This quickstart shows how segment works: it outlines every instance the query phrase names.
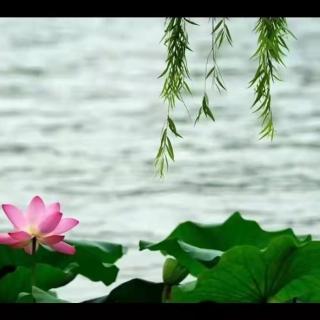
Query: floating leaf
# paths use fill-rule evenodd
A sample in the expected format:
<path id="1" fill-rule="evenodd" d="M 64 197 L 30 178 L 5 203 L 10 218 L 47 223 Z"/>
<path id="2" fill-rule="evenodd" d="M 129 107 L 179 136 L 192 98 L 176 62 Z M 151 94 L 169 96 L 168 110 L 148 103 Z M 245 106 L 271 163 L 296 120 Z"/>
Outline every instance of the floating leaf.
<path id="1" fill-rule="evenodd" d="M 140 279 L 133 279 L 120 285 L 111 291 L 109 295 L 107 296 L 85 301 L 85 303 L 160 303 L 162 300 L 162 294 L 164 286 L 163 283 L 156 283 Z"/>
<path id="2" fill-rule="evenodd" d="M 0 269 L 0 279 L 10 273 L 14 272 L 16 269 L 16 267 L 14 266 L 7 265 L 9 266 L 4 266 L 1 268 Z"/>
<path id="3" fill-rule="evenodd" d="M 261 250 L 257 247 L 244 245 L 235 247 L 223 254 L 219 262 L 215 267 L 200 274 L 194 288 L 180 286 L 173 289 L 173 301 L 180 302 L 198 302 L 211 301 L 221 303 L 245 303 L 252 302 L 256 303 L 275 302 L 292 302 L 295 300 L 311 302 L 320 302 L 320 241 L 314 241 L 302 244 L 298 244 L 293 237 L 287 236 L 282 236 L 272 240 L 266 250 Z"/>
<path id="4" fill-rule="evenodd" d="M 217 262 L 217 258 L 225 251 L 237 245 L 253 245 L 259 248 L 263 248 L 267 247 L 271 240 L 281 235 L 286 235 L 290 236 L 296 241 L 300 243 L 310 241 L 311 237 L 298 237 L 293 233 L 292 229 L 286 229 L 278 231 L 265 231 L 254 221 L 243 219 L 240 213 L 236 212 L 222 224 L 218 225 L 207 225 L 196 223 L 189 221 L 181 224 L 176 227 L 167 238 L 157 243 L 153 243 L 140 241 L 140 250 L 160 251 L 164 254 L 170 255 L 174 257 L 183 265 L 188 269 L 190 273 L 196 276 L 203 271 Z"/>
<path id="5" fill-rule="evenodd" d="M 76 241 L 71 242 L 76 248 L 76 254 L 71 256 L 52 251 L 41 246 L 35 256 L 30 256 L 20 249 L 13 249 L 4 245 L 0 247 L 0 266 L 1 270 L 10 267 L 14 267 L 15 271 L 7 273 L 0 278 L 0 301 L 7 302 L 14 302 L 20 292 L 30 292 L 31 288 L 31 269 L 34 263 L 33 259 L 36 258 L 35 279 L 36 286 L 42 289 L 47 290 L 65 285 L 71 281 L 79 274 L 83 275 L 92 281 L 102 281 L 106 286 L 115 281 L 119 269 L 114 264 L 124 253 L 123 246 L 104 242 Z"/>
<path id="6" fill-rule="evenodd" d="M 28 293 L 24 292 L 20 293 L 17 302 L 22 303 L 69 303 L 68 301 L 57 298 L 54 294 L 45 291 L 33 286 L 32 289 L 32 293 Z"/>
<path id="7" fill-rule="evenodd" d="M 9 303 L 16 302 L 18 296 L 20 292 L 31 292 L 31 273 L 29 268 L 23 267 L 17 267 L 15 272 L 9 273 L 5 276 L 0 279 L 0 303 Z"/>

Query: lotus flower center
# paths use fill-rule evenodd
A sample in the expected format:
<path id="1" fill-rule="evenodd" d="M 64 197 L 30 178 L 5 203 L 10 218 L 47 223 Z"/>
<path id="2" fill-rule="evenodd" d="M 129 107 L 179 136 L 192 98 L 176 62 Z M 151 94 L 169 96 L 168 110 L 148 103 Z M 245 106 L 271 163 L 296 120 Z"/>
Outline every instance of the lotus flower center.
<path id="1" fill-rule="evenodd" d="M 41 234 L 37 227 L 33 226 L 29 226 L 27 231 L 28 231 L 29 234 L 35 237 L 37 237 L 41 235 Z"/>

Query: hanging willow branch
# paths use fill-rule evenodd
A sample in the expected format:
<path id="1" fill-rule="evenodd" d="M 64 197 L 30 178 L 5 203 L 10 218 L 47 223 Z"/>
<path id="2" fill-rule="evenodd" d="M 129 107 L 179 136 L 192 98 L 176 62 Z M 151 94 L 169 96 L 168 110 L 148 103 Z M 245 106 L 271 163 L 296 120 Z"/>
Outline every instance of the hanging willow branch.
<path id="1" fill-rule="evenodd" d="M 187 50 L 190 50 L 186 25 L 189 24 L 198 25 L 188 18 L 167 18 L 165 24 L 164 43 L 167 48 L 166 68 L 159 77 L 165 77 L 161 95 L 167 105 L 167 116 L 161 134 L 161 142 L 155 160 L 155 166 L 158 173 L 163 176 L 165 171 L 168 170 L 168 159 L 175 160 L 173 147 L 169 137 L 170 134 L 182 138 L 178 132 L 172 114 L 177 102 L 180 101 L 185 105 L 183 98 L 183 94 L 187 93 L 192 94 L 187 82 L 190 78 L 186 55 Z M 260 140 L 268 135 L 272 139 L 275 132 L 271 104 L 271 84 L 276 80 L 280 80 L 277 68 L 280 64 L 284 65 L 283 59 L 288 48 L 286 41 L 288 35 L 294 36 L 287 27 L 287 22 L 285 18 L 259 18 L 256 26 L 254 30 L 258 35 L 258 48 L 252 57 L 258 60 L 258 67 L 253 78 L 250 82 L 250 87 L 254 87 L 255 99 L 252 107 L 254 111 L 260 113 L 259 118 L 262 118 L 262 128 L 260 132 Z M 217 61 L 217 53 L 224 42 L 228 42 L 232 46 L 232 40 L 230 32 L 227 25 L 227 18 L 221 18 L 215 25 L 215 18 L 212 18 L 211 49 L 206 61 L 204 91 L 202 103 L 195 121 L 195 125 L 203 114 L 215 121 L 214 115 L 209 105 L 209 100 L 206 87 L 207 79 L 211 77 L 214 89 L 216 87 L 219 92 L 226 89 Z M 207 69 L 210 57 L 211 59 L 211 67 L 208 72 Z"/>
<path id="2" fill-rule="evenodd" d="M 166 68 L 159 77 L 165 77 L 163 88 L 161 94 L 161 96 L 168 105 L 166 118 L 162 133 L 160 145 L 155 160 L 155 166 L 158 173 L 163 177 L 165 170 L 168 170 L 168 157 L 174 162 L 174 153 L 172 145 L 168 135 L 170 130 L 176 137 L 183 138 L 177 131 L 176 126 L 172 117 L 171 113 L 175 106 L 177 101 L 180 101 L 184 103 L 182 95 L 186 92 L 192 94 L 186 80 L 190 79 L 190 75 L 187 64 L 186 53 L 187 50 L 191 50 L 189 46 L 188 35 L 186 29 L 186 23 L 196 24 L 187 18 L 167 18 L 164 38 L 164 43 L 167 48 Z"/>
<path id="3" fill-rule="evenodd" d="M 211 49 L 207 58 L 206 66 L 205 71 L 205 77 L 204 92 L 201 106 L 199 109 L 195 124 L 198 122 L 202 114 L 212 119 L 212 121 L 215 121 L 212 110 L 209 106 L 209 100 L 206 87 L 207 80 L 210 76 L 212 79 L 212 85 L 218 89 L 220 94 L 222 90 L 226 90 L 226 89 L 221 72 L 217 63 L 217 53 L 223 43 L 226 41 L 232 46 L 232 40 L 230 32 L 226 23 L 227 18 L 221 18 L 217 24 L 214 23 L 215 18 L 212 18 Z M 207 73 L 207 67 L 211 57 L 212 66 Z"/>
<path id="4" fill-rule="evenodd" d="M 288 35 L 294 35 L 288 30 L 286 18 L 260 18 L 254 30 L 258 35 L 258 48 L 252 57 L 258 59 L 258 67 L 254 76 L 250 83 L 250 87 L 254 86 L 255 96 L 255 100 L 252 106 L 255 112 L 260 112 L 259 118 L 262 119 L 262 128 L 260 132 L 260 140 L 268 136 L 273 139 L 275 131 L 272 111 L 271 106 L 271 83 L 276 80 L 280 81 L 279 74 L 276 66 L 281 64 L 284 66 L 283 58 L 285 55 L 284 50 L 289 50 L 285 40 Z"/>
<path id="5" fill-rule="evenodd" d="M 186 29 L 186 22 L 193 23 L 192 21 L 184 18 L 169 18 L 165 32 L 164 39 L 164 43 L 167 48 L 167 57 L 166 62 L 167 64 L 165 69 L 159 77 L 165 76 L 165 79 L 161 95 L 171 108 L 175 107 L 176 100 L 182 101 L 182 95 L 183 91 L 191 92 L 186 79 L 190 79 L 190 75 L 187 64 L 186 54 L 186 50 L 191 50 L 189 46 L 188 35 Z"/>

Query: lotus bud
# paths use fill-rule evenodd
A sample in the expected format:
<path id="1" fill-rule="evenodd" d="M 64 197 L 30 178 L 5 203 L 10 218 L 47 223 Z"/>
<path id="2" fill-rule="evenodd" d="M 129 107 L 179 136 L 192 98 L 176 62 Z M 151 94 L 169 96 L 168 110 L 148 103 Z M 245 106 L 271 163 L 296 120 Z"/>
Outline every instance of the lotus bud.
<path id="1" fill-rule="evenodd" d="M 188 274 L 189 273 L 187 269 L 179 263 L 176 259 L 172 258 L 167 258 L 163 266 L 163 282 L 167 285 L 173 286 L 178 284 L 186 278 Z"/>

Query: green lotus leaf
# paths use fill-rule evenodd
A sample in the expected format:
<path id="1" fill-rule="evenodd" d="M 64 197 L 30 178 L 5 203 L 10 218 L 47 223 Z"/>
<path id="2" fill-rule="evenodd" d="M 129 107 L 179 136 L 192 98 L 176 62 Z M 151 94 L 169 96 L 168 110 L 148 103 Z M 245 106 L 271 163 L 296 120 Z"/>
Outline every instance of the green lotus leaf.
<path id="1" fill-rule="evenodd" d="M 106 286 L 114 282 L 118 273 L 118 269 L 114 263 L 124 254 L 124 248 L 120 245 L 103 242 L 75 241 L 71 243 L 76 246 L 76 254 L 71 256 L 52 251 L 46 248 L 40 247 L 35 256 L 30 256 L 20 249 L 15 249 L 2 245 L 0 247 L 0 272 L 2 269 L 2 275 L 0 278 L 0 302 L 12 302 L 16 300 L 20 292 L 31 292 L 32 279 L 32 269 L 35 263 L 34 285 L 42 290 L 46 290 L 63 286 L 72 281 L 79 273 L 92 281 L 102 281 Z"/>
<path id="2" fill-rule="evenodd" d="M 69 303 L 68 301 L 60 299 L 54 294 L 50 292 L 47 292 L 38 288 L 34 286 L 32 288 L 32 293 L 29 293 L 23 292 L 19 294 L 17 302 L 20 303 Z"/>
<path id="3" fill-rule="evenodd" d="M 140 250 L 145 250 L 160 251 L 164 254 L 173 256 L 183 265 L 187 268 L 192 275 L 196 276 L 216 264 L 222 253 L 235 246 L 240 245 L 250 245 L 255 246 L 261 249 L 267 247 L 271 240 L 282 235 L 287 235 L 291 237 L 298 243 L 303 243 L 311 240 L 311 236 L 296 236 L 291 228 L 278 231 L 265 231 L 254 221 L 244 219 L 239 212 L 234 212 L 223 224 L 217 225 L 208 225 L 196 223 L 188 221 L 177 226 L 166 239 L 157 243 L 152 243 L 144 241 L 140 241 Z"/>
<path id="4" fill-rule="evenodd" d="M 272 240 L 267 248 L 262 250 L 254 246 L 248 245 L 236 246 L 223 254 L 219 262 L 215 267 L 205 271 L 199 275 L 197 281 L 186 285 L 181 285 L 174 288 L 172 296 L 174 302 L 205 302 L 210 301 L 220 303 L 254 303 L 277 302 L 292 302 L 296 300 L 304 302 L 320 302 L 320 241 L 313 241 L 302 244 L 297 243 L 292 236 L 281 236 Z"/>
<path id="5" fill-rule="evenodd" d="M 133 279 L 129 281 L 124 283 L 123 283 L 111 291 L 109 295 L 107 296 L 85 301 L 85 303 L 161 303 L 164 284 L 152 282 L 140 279 Z"/>

